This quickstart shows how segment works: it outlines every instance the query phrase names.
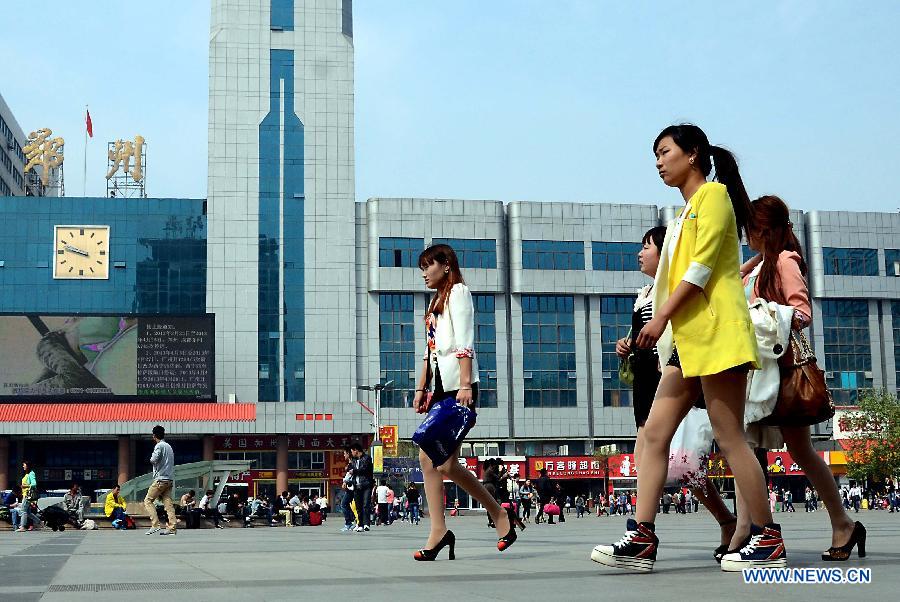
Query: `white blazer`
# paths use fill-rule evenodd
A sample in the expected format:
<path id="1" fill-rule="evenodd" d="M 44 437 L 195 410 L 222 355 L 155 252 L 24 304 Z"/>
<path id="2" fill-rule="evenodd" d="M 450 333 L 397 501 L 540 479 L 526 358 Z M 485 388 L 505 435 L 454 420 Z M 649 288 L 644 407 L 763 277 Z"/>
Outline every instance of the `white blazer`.
<path id="1" fill-rule="evenodd" d="M 479 382 L 478 364 L 474 348 L 475 335 L 474 324 L 474 306 L 471 292 L 467 286 L 461 283 L 453 286 L 449 294 L 443 313 L 437 315 L 435 330 L 435 348 L 433 353 L 429 348 L 427 358 L 431 365 L 432 380 L 431 384 L 433 389 L 435 368 L 439 369 L 444 391 L 455 391 L 461 387 L 459 358 L 472 357 L 472 368 L 471 383 Z"/>

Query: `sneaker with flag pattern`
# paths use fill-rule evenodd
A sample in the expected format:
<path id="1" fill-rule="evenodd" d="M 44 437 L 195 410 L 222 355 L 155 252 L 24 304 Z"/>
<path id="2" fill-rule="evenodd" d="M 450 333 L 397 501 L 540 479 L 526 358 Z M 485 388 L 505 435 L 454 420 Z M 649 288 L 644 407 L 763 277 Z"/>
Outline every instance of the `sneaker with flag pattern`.
<path id="1" fill-rule="evenodd" d="M 593 561 L 610 567 L 645 572 L 651 571 L 655 562 L 659 541 L 654 532 L 655 528 L 654 524 L 645 522 L 638 523 L 633 519 L 628 519 L 625 535 L 618 541 L 611 545 L 597 545 L 590 556 Z"/>
<path id="2" fill-rule="evenodd" d="M 721 565 L 722 571 L 733 572 L 738 572 L 748 568 L 780 568 L 786 566 L 786 552 L 780 525 L 772 523 L 763 527 L 751 525 L 750 542 L 737 552 L 727 554 L 722 558 Z"/>

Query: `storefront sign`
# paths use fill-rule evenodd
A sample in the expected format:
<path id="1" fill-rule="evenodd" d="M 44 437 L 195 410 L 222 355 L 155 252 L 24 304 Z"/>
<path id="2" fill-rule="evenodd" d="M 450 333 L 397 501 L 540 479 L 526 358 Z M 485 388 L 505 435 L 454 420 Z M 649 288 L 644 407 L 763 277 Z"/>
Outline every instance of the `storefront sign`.
<path id="1" fill-rule="evenodd" d="M 802 469 L 792 458 L 789 452 L 767 452 L 767 474 L 774 476 L 784 475 L 793 476 L 795 475 L 800 476 L 805 474 Z M 826 452 L 817 451 L 817 454 L 827 462 Z"/>
<path id="2" fill-rule="evenodd" d="M 364 449 L 370 445 L 371 435 L 337 434 L 324 434 L 320 435 L 291 435 L 287 436 L 289 450 L 325 451 L 340 450 L 354 442 L 360 442 Z M 276 451 L 278 443 L 278 437 L 274 435 L 233 435 L 229 436 L 216 436 L 214 442 L 216 451 Z"/>
<path id="3" fill-rule="evenodd" d="M 398 425 L 386 425 L 380 427 L 379 431 L 382 444 L 384 457 L 392 458 L 397 457 L 398 449 Z"/>
<path id="4" fill-rule="evenodd" d="M 602 478 L 604 473 L 602 464 L 600 460 L 591 456 L 573 456 L 569 457 L 531 457 L 528 461 L 528 476 L 532 479 L 539 479 L 541 469 L 546 469 L 548 477 L 552 479 L 581 479 Z"/>

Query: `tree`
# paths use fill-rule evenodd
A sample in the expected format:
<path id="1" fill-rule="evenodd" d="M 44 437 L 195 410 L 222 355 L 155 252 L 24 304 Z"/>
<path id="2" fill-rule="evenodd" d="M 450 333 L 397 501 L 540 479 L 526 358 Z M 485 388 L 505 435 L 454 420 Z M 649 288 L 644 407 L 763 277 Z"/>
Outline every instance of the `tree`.
<path id="1" fill-rule="evenodd" d="M 857 411 L 849 413 L 841 418 L 840 425 L 842 430 L 853 433 L 850 437 L 847 456 L 849 477 L 864 482 L 869 478 L 879 481 L 900 475 L 900 401 L 896 394 L 883 390 L 873 390 L 863 394 Z"/>

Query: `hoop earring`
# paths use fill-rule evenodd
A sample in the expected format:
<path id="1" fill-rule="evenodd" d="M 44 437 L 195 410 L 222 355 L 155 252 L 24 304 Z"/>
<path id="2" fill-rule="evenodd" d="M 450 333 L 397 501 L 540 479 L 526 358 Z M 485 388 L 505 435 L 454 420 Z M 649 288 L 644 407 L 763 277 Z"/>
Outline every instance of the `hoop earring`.
<path id="1" fill-rule="evenodd" d="M 693 166 L 694 164 L 694 158 L 692 157 L 690 158 L 689 159 L 689 164 Z"/>

